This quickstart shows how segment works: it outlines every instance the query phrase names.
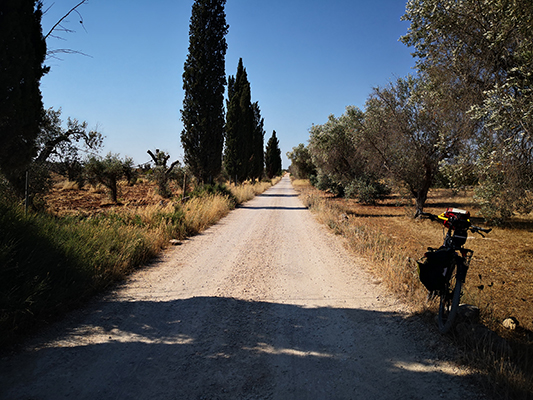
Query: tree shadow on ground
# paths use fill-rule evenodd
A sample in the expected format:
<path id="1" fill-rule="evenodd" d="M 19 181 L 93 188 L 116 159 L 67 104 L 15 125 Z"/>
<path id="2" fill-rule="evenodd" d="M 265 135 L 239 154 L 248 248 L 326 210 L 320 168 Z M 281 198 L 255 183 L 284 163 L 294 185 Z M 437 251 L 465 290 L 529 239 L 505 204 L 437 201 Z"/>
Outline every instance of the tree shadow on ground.
<path id="1" fill-rule="evenodd" d="M 166 399 L 235 399 L 259 398 L 308 399 L 397 399 L 469 398 L 466 386 L 471 384 L 471 377 L 451 375 L 445 367 L 425 353 L 422 343 L 412 339 L 415 328 L 399 314 L 357 309 L 322 307 L 313 308 L 265 301 L 249 301 L 218 297 L 196 297 L 182 300 L 166 301 L 112 301 L 103 305 L 99 303 L 84 314 L 71 319 L 65 332 L 47 346 L 0 360 L 0 398 L 79 399 L 151 398 Z"/>

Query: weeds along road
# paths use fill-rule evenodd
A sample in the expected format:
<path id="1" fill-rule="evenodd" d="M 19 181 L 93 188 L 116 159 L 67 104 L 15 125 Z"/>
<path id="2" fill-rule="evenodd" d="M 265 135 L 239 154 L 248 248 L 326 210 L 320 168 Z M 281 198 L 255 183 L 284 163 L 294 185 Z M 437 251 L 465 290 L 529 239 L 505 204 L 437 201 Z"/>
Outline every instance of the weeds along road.
<path id="1" fill-rule="evenodd" d="M 479 399 L 467 373 L 447 362 L 439 360 L 426 350 L 428 331 L 417 319 L 407 318 L 393 299 L 381 293 L 355 257 L 344 250 L 341 239 L 327 232 L 302 205 L 286 176 L 279 184 L 236 210 L 206 232 L 165 253 L 157 262 L 137 273 L 117 289 L 69 316 L 30 343 L 25 350 L 0 359 L 0 399 L 402 399 Z"/>

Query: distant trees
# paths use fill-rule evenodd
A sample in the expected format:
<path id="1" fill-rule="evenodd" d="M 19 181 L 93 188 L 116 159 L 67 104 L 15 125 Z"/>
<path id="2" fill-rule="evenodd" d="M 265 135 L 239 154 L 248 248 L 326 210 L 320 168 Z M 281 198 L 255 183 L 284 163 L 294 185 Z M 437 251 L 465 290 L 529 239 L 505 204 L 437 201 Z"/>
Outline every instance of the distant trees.
<path id="1" fill-rule="evenodd" d="M 529 0 L 506 1 L 502 0 L 426 0 L 408 2 L 404 19 L 411 22 L 410 31 L 400 40 L 414 48 L 418 71 L 416 75 L 398 79 L 385 86 L 374 88 L 367 99 L 364 111 L 348 107 L 346 113 L 338 118 L 331 116 L 325 124 L 311 127 L 309 146 L 295 149 L 289 156 L 296 170 L 305 164 L 298 158 L 307 150 L 316 169 L 316 177 L 310 176 L 316 185 L 347 196 L 354 194 L 361 200 L 368 194 L 372 197 L 381 184 L 389 182 L 409 192 L 414 199 L 417 214 L 423 210 L 429 189 L 439 180 L 454 189 L 466 184 L 475 186 L 475 199 L 482 207 L 482 215 L 492 221 L 510 216 L 515 212 L 531 212 L 533 208 L 533 76 L 530 69 L 533 64 L 533 3 Z"/>
<path id="2" fill-rule="evenodd" d="M 292 176 L 298 179 L 309 179 L 314 176 L 316 176 L 316 168 L 312 160 L 311 155 L 308 148 L 301 142 L 299 145 L 295 147 L 289 152 L 287 152 L 287 156 L 291 163 L 289 170 Z"/>
<path id="3" fill-rule="evenodd" d="M 163 197 L 167 198 L 171 197 L 171 192 L 168 185 L 168 182 L 175 167 L 179 167 L 181 163 L 177 160 L 173 161 L 169 167 L 167 163 L 170 158 L 170 155 L 156 148 L 155 154 L 150 150 L 146 151 L 151 157 L 154 162 L 155 166 L 153 170 L 154 178 L 158 186 L 158 194 Z"/>
<path id="4" fill-rule="evenodd" d="M 253 115 L 253 128 L 251 138 L 251 147 L 250 168 L 249 175 L 252 180 L 261 179 L 264 173 L 264 137 L 265 133 L 264 126 L 264 119 L 262 118 L 260 108 L 258 102 L 254 102 L 252 105 Z"/>
<path id="5" fill-rule="evenodd" d="M 320 190 L 328 190 L 336 195 L 357 198 L 361 201 L 371 203 L 385 195 L 388 191 L 385 185 L 379 181 L 382 176 L 382 163 L 372 150 L 370 144 L 364 141 L 364 114 L 359 108 L 349 106 L 343 116 L 336 118 L 332 114 L 324 125 L 314 125 L 310 130 L 310 137 L 308 151 L 312 161 L 312 165 L 316 168 L 316 176 L 311 177 L 313 182 Z"/>
<path id="6" fill-rule="evenodd" d="M 118 182 L 124 175 L 124 166 L 129 164 L 129 160 L 123 161 L 118 154 L 107 153 L 106 157 L 92 156 L 89 157 L 86 164 L 85 169 L 88 176 L 91 181 L 100 183 L 108 189 L 111 200 L 116 204 L 118 197 Z"/>
<path id="7" fill-rule="evenodd" d="M 264 159 L 263 154 L 264 136 L 263 121 L 258 103 L 251 103 L 251 89 L 246 70 L 243 65 L 242 59 L 239 59 L 236 77 L 230 76 L 228 80 L 228 94 L 224 161 L 224 167 L 229 177 L 240 181 L 247 179 L 260 179 L 264 169 Z"/>
<path id="8" fill-rule="evenodd" d="M 276 131 L 274 131 L 271 137 L 267 142 L 265 154 L 265 172 L 268 178 L 270 179 L 277 175 L 281 175 L 282 169 L 281 151 L 279 147 L 279 142 L 276 136 Z"/>
<path id="9" fill-rule="evenodd" d="M 50 69 L 43 64 L 46 56 L 46 43 L 41 30 L 42 2 L 34 0 L 1 0 L 0 5 L 0 159 L 0 171 L 11 184 L 19 194 L 23 193 L 24 172 L 36 154 L 36 141 L 44 112 L 40 88 L 40 80 Z"/>
<path id="10" fill-rule="evenodd" d="M 228 31 L 224 8 L 226 0 L 196 0 L 192 7 L 189 31 L 189 53 L 184 66 L 183 85 L 185 96 L 181 112 L 184 128 L 181 134 L 185 162 L 189 167 L 193 175 L 201 182 L 210 182 L 220 173 L 222 166 L 222 156 L 224 136 L 224 87 L 226 83 L 225 70 L 225 56 L 227 48 L 225 36 Z"/>

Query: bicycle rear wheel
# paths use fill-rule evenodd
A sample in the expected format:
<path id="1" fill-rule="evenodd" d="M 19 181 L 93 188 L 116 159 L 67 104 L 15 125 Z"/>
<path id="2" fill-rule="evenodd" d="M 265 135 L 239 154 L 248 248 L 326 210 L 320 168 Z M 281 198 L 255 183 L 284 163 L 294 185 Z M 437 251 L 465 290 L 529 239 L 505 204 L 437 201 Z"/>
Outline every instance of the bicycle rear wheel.
<path id="1" fill-rule="evenodd" d="M 462 285 L 462 280 L 457 278 L 457 267 L 455 267 L 450 279 L 447 283 L 445 289 L 441 292 L 440 297 L 438 320 L 439 331 L 442 333 L 447 333 L 452 326 L 457 313 L 461 295 Z"/>

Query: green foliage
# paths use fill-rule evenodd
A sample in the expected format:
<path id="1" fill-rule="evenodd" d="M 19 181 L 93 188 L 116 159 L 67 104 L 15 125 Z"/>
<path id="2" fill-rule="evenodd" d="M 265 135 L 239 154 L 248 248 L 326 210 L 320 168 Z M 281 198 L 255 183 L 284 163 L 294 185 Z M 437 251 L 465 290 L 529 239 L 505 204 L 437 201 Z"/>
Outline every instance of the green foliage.
<path id="1" fill-rule="evenodd" d="M 391 193 L 391 189 L 387 185 L 380 181 L 371 177 L 360 177 L 349 184 L 345 190 L 345 196 L 348 198 L 357 198 L 359 202 L 366 204 L 375 204 L 378 200 L 382 200 Z"/>
<path id="2" fill-rule="evenodd" d="M 330 115 L 327 122 L 321 125 L 314 125 L 310 130 L 310 136 L 308 149 L 312 165 L 316 166 L 318 187 L 327 187 L 334 193 L 338 195 L 344 195 L 344 190 L 349 184 L 360 176 L 367 175 L 367 171 L 374 167 L 366 147 L 360 139 L 362 138 L 360 130 L 363 122 L 363 112 L 355 107 L 347 107 L 345 112 L 340 118 Z M 305 153 L 300 154 L 305 158 Z M 303 162 L 309 162 L 304 158 Z"/>
<path id="3" fill-rule="evenodd" d="M 123 275 L 117 271 L 132 268 L 145 262 L 154 255 L 153 236 L 144 234 L 140 230 L 123 229 L 126 225 L 123 221 L 102 217 L 91 219 L 73 217 L 60 219 L 44 214 L 25 213 L 18 207 L 0 200 L 0 294 L 0 343 L 16 337 L 18 333 L 28 329 L 34 324 L 47 320 L 52 316 L 79 302 L 95 291 Z"/>
<path id="4" fill-rule="evenodd" d="M 533 63 L 533 3 L 529 0 L 466 0 L 462 1 L 446 0 L 429 0 L 425 1 L 409 1 L 403 19 L 411 22 L 409 33 L 401 39 L 416 50 L 414 54 L 418 59 L 418 66 L 441 91 L 446 90 L 455 95 L 455 103 L 478 124 L 477 142 L 474 148 L 479 182 L 478 196 L 488 219 L 500 218 L 530 209 L 528 200 L 523 204 L 533 189 L 533 182 L 530 178 L 533 171 L 533 137 L 533 75 L 530 68 Z"/>
<path id="5" fill-rule="evenodd" d="M 241 57 L 239 61 L 236 76 L 230 76 L 228 82 L 228 92 L 224 162 L 225 171 L 230 179 L 242 182 L 247 179 L 261 179 L 264 168 L 264 158 L 263 154 L 264 136 L 263 121 L 258 103 L 251 103 L 251 88 Z"/>
<path id="6" fill-rule="evenodd" d="M 111 200 L 116 203 L 118 195 L 118 188 L 117 184 L 124 173 L 124 163 L 117 154 L 108 153 L 105 158 L 93 156 L 90 156 L 86 164 L 86 172 L 90 181 L 97 182 L 105 186 L 109 191 Z"/>
<path id="7" fill-rule="evenodd" d="M 130 157 L 126 157 L 122 163 L 123 173 L 123 174 L 127 180 L 129 186 L 133 186 L 136 182 L 138 178 L 138 172 L 135 167 L 133 159 Z"/>
<path id="8" fill-rule="evenodd" d="M 312 160 L 312 158 L 308 148 L 304 144 L 300 143 L 299 145 L 293 148 L 291 152 L 287 152 L 287 156 L 291 163 L 289 171 L 295 178 L 300 179 L 309 179 L 312 175 L 316 175 L 316 168 Z"/>
<path id="9" fill-rule="evenodd" d="M 479 177 L 479 184 L 476 188 L 474 199 L 481 207 L 481 215 L 491 223 L 498 224 L 510 217 L 516 212 L 526 214 L 533 212 L 533 195 L 531 189 L 533 185 L 533 173 L 530 162 L 526 162 L 517 165 L 513 153 L 501 153 L 506 149 L 486 143 L 480 150 L 480 154 L 476 162 L 476 171 Z"/>
<path id="10" fill-rule="evenodd" d="M 216 183 L 214 184 L 207 184 L 197 185 L 194 189 L 189 195 L 191 197 L 203 197 L 216 195 L 220 195 L 229 199 L 233 207 L 237 205 L 237 200 L 233 194 L 227 187 L 227 186 L 223 184 Z"/>
<path id="11" fill-rule="evenodd" d="M 242 182 L 249 176 L 250 159 L 252 155 L 252 140 L 254 117 L 251 101 L 251 90 L 246 71 L 241 58 L 238 65 L 236 77 L 230 76 L 228 82 L 228 97 L 226 125 L 226 137 L 224 159 L 224 166 L 227 173 L 230 177 Z"/>
<path id="12" fill-rule="evenodd" d="M 249 173 L 249 177 L 253 180 L 262 178 L 264 173 L 264 137 L 265 133 L 264 128 L 264 120 L 261 116 L 260 108 L 258 102 L 254 102 L 252 105 L 253 117 L 253 128 L 251 142 L 251 151 Z"/>
<path id="13" fill-rule="evenodd" d="M 157 184 L 157 191 L 159 195 L 165 198 L 171 198 L 172 193 L 169 187 L 169 180 L 173 179 L 178 180 L 184 180 L 184 170 L 180 167 L 180 163 L 176 160 L 169 166 L 166 165 L 170 157 L 166 152 L 156 149 L 155 154 L 149 150 L 148 153 L 152 158 L 155 164 L 155 166 L 151 172 L 151 177 Z"/>
<path id="14" fill-rule="evenodd" d="M 367 101 L 363 133 L 366 141 L 375 149 L 375 156 L 381 160 L 391 178 L 407 187 L 416 202 L 417 214 L 423 210 L 429 189 L 434 184 L 439 168 L 439 164 L 444 160 L 450 160 L 459 155 L 466 147 L 475 132 L 475 126 L 461 105 L 454 101 L 453 96 L 442 88 L 436 88 L 425 75 L 414 77 L 401 78 L 383 88 L 375 88 Z"/>
<path id="15" fill-rule="evenodd" d="M 0 75 L 0 171 L 11 184 L 21 197 L 24 192 L 24 172 L 36 153 L 35 142 L 38 134 L 43 112 L 41 93 L 39 87 L 41 78 L 48 72 L 48 68 L 43 65 L 46 54 L 46 45 L 41 28 L 42 6 L 41 1 L 31 0 L 1 0 L 0 5 L 0 63 L 2 71 Z"/>
<path id="16" fill-rule="evenodd" d="M 210 182 L 218 176 L 222 167 L 222 157 L 224 134 L 224 86 L 226 82 L 225 69 L 225 56 L 227 48 L 225 36 L 228 31 L 224 10 L 225 0 L 196 0 L 192 7 L 192 12 L 189 30 L 189 53 L 184 66 L 183 85 L 185 96 L 181 112 L 184 129 L 181 134 L 181 140 L 184 151 L 185 162 L 195 177 L 201 182 Z"/>
<path id="17" fill-rule="evenodd" d="M 452 159 L 442 160 L 439 164 L 439 170 L 436 179 L 436 183 L 441 187 L 450 188 L 455 194 L 463 188 L 476 185 L 478 183 L 477 168 L 476 170 L 475 160 L 473 160 L 474 152 L 467 151 Z"/>
<path id="18" fill-rule="evenodd" d="M 336 196 L 342 197 L 345 193 L 345 189 L 343 185 L 336 181 L 331 178 L 331 176 L 320 171 L 317 175 L 312 177 L 310 180 L 311 184 L 312 184 L 320 190 L 332 192 Z"/>
<path id="19" fill-rule="evenodd" d="M 276 132 L 274 130 L 271 138 L 268 140 L 266 148 L 265 157 L 265 170 L 266 174 L 269 179 L 273 178 L 275 176 L 281 175 L 282 169 L 281 151 L 279 147 L 279 142 L 276 136 Z"/>

